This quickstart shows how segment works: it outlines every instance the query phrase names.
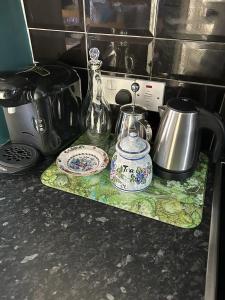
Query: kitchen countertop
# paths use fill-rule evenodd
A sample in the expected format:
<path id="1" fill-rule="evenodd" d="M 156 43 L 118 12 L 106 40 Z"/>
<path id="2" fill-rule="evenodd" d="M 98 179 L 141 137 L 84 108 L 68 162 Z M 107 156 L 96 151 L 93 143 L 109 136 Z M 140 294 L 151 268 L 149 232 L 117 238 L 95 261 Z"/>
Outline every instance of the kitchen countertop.
<path id="1" fill-rule="evenodd" d="M 49 188 L 41 184 L 40 179 L 41 172 L 46 168 L 48 162 L 44 162 L 39 168 L 25 175 L 11 176 L 0 175 L 0 239 L 0 275 L 1 299 L 32 300 L 60 299 L 89 300 L 164 300 L 199 300 L 204 298 L 205 280 L 210 222 L 212 190 L 212 172 L 209 173 L 202 223 L 195 229 L 183 229 L 166 224 L 60 191 Z"/>

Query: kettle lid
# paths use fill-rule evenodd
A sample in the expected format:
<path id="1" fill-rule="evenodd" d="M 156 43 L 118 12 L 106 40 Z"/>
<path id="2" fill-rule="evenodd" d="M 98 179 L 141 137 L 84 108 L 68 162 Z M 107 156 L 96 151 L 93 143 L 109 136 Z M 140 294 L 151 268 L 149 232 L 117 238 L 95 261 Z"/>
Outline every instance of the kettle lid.
<path id="1" fill-rule="evenodd" d="M 127 158 L 129 158 L 136 159 L 144 156 L 149 153 L 150 149 L 150 146 L 148 142 L 140 137 L 138 135 L 136 132 L 130 132 L 128 136 L 127 136 L 117 143 L 116 148 L 117 152 L 123 156 Z"/>
<path id="2" fill-rule="evenodd" d="M 195 104 L 194 105 L 194 101 L 188 98 L 183 97 L 179 97 L 177 98 L 173 98 L 169 100 L 168 99 L 167 106 L 170 108 L 174 110 L 178 111 L 182 113 L 193 113 L 198 112 L 198 111 Z"/>

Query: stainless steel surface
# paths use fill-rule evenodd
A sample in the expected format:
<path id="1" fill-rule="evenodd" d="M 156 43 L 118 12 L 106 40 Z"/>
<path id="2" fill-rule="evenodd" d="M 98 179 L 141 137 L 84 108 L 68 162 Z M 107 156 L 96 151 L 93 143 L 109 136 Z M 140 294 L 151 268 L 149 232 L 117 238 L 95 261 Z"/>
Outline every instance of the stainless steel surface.
<path id="1" fill-rule="evenodd" d="M 218 257 L 219 235 L 219 228 L 220 220 L 219 216 L 220 210 L 221 190 L 222 178 L 222 168 L 224 165 L 224 163 L 219 163 L 216 167 L 213 191 L 212 210 L 211 215 L 211 219 L 209 239 L 208 257 L 207 264 L 206 278 L 205 291 L 205 300 L 217 300 L 217 281 Z"/>
<path id="2" fill-rule="evenodd" d="M 121 105 L 119 117 L 116 124 L 116 128 L 115 130 L 118 137 L 120 139 L 127 136 L 131 130 L 135 130 L 139 136 L 145 139 L 145 138 L 149 140 L 151 139 L 151 127 L 149 123 L 145 120 L 145 116 L 146 110 L 139 106 L 127 105 L 123 105 L 122 107 Z"/>
<path id="3" fill-rule="evenodd" d="M 180 171 L 180 172 L 188 170 L 193 167 L 195 149 L 196 149 L 197 144 L 198 112 L 188 113 L 182 113 L 167 107 L 163 115 L 161 120 L 159 129 L 156 138 L 153 149 L 153 160 L 156 164 L 165 169 L 172 171 Z"/>

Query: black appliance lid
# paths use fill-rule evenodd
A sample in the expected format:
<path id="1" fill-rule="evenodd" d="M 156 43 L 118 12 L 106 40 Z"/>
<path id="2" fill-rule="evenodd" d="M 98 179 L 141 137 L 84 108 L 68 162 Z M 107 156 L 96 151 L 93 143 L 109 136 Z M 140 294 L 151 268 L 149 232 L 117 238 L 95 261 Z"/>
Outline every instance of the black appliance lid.
<path id="1" fill-rule="evenodd" d="M 178 97 L 180 98 L 173 98 L 168 100 L 167 105 L 169 107 L 173 109 L 174 110 L 178 111 L 182 113 L 193 113 L 197 112 L 197 109 L 195 104 L 194 101 L 188 98 L 182 97 Z"/>
<path id="2" fill-rule="evenodd" d="M 48 64 L 42 65 L 38 64 L 40 65 L 35 65 L 15 73 L 11 72 L 5 73 L 0 73 L 0 100 L 11 100 L 16 97 L 17 99 L 27 90 L 31 91 L 35 100 L 39 99 L 49 94 L 59 92 L 80 79 L 75 69 L 70 66 L 62 64 Z M 27 103 L 28 101 L 27 97 L 23 97 L 23 100 L 18 101 L 18 104 L 14 102 L 15 106 Z M 1 105 L 4 105 L 3 101 Z"/>
<path id="3" fill-rule="evenodd" d="M 79 80 L 77 73 L 71 66 L 60 64 L 50 64 L 48 65 L 36 65 L 30 68 L 16 74 L 17 77 L 25 77 L 29 80 L 30 84 L 33 89 L 48 93 L 59 91 L 64 88 L 70 85 Z"/>

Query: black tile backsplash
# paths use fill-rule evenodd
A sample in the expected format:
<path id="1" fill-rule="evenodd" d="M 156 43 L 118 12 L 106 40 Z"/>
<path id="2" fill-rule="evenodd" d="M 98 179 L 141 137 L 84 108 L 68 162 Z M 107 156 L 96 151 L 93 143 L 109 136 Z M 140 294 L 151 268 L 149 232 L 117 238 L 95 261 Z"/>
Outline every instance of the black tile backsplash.
<path id="1" fill-rule="evenodd" d="M 30 34 L 34 57 L 36 61 L 45 61 L 60 60 L 64 62 L 75 66 L 80 67 L 86 68 L 87 66 L 86 60 L 85 39 L 85 35 L 82 33 L 55 31 L 42 30 L 30 29 Z"/>
<path id="2" fill-rule="evenodd" d="M 85 0 L 85 6 L 87 30 L 88 32 L 101 33 L 120 34 L 127 35 L 125 34 L 137 35 L 152 36 L 150 19 L 151 17 L 151 0 L 127 0 L 123 1 L 111 0 L 97 1 L 89 0 Z"/>
<path id="3" fill-rule="evenodd" d="M 84 31 L 83 8 L 82 0 L 46 0 L 42 1 L 38 0 L 25 0 L 24 4 L 27 20 L 29 27 L 38 28 L 55 29 L 71 31 L 77 30 L 78 31 Z"/>
<path id="4" fill-rule="evenodd" d="M 223 0 L 175 0 L 159 0 L 157 29 L 156 32 L 157 37 L 169 38 L 184 39 L 195 40 L 212 41 L 225 42 L 225 20 L 224 16 L 225 10 L 225 1 Z"/>
<path id="5" fill-rule="evenodd" d="M 35 61 L 60 59 L 79 68 L 86 68 L 87 55 L 89 48 L 94 46 L 100 49 L 103 62 L 102 71 L 122 73 L 126 76 L 145 76 L 154 80 L 166 81 L 165 101 L 174 95 L 184 95 L 193 98 L 211 111 L 220 111 L 224 113 L 225 109 L 220 107 L 224 97 L 225 79 L 225 0 L 135 0 L 47 0 L 43 1 L 35 0 L 24 0 L 26 14 Z M 31 29 L 38 28 L 43 30 Z"/>
<path id="6" fill-rule="evenodd" d="M 88 40 L 88 50 L 93 47 L 97 47 L 100 51 L 100 58 L 103 62 L 103 69 L 109 71 L 119 72 L 131 74 L 141 74 L 146 75 L 150 74 L 151 67 L 152 61 L 152 39 L 148 38 L 139 38 L 139 39 L 131 37 L 119 36 L 95 35 L 88 35 L 87 42 Z"/>
<path id="7" fill-rule="evenodd" d="M 225 87 L 212 86 L 200 84 L 194 84 L 194 83 L 178 81 L 178 80 L 165 79 L 166 83 L 165 92 L 165 104 L 170 98 L 185 97 L 190 98 L 194 100 L 196 104 L 208 109 L 209 111 L 214 112 L 218 112 L 221 110 L 222 100 L 225 95 Z M 153 77 L 152 76 L 152 80 L 157 81 L 162 81 L 157 78 Z"/>
<path id="8" fill-rule="evenodd" d="M 204 83 L 225 85 L 225 44 L 219 43 L 202 42 L 178 40 L 169 40 L 161 39 L 155 41 L 153 70 L 152 75 L 161 77 L 185 80 Z"/>

